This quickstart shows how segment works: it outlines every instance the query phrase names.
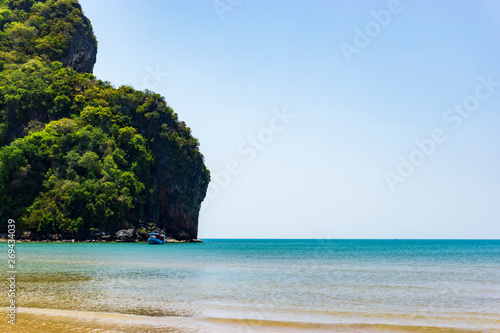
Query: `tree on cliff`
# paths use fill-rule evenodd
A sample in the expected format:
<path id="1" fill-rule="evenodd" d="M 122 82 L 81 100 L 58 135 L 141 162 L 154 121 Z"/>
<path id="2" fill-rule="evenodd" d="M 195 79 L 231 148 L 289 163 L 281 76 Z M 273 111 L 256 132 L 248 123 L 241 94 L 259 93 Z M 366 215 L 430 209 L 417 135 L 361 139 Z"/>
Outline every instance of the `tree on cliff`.
<path id="1" fill-rule="evenodd" d="M 0 3 L 0 214 L 3 230 L 9 217 L 18 221 L 18 231 L 28 230 L 46 233 L 65 233 L 81 238 L 93 227 L 112 231 L 132 225 L 141 220 L 157 223 L 160 227 L 165 227 L 170 236 L 180 238 L 196 238 L 200 205 L 205 196 L 210 178 L 199 149 L 199 143 L 161 96 L 150 91 L 138 91 L 126 86 L 115 88 L 91 74 L 96 59 L 97 45 L 90 22 L 83 14 L 79 2 L 72 0 L 7 0 Z"/>

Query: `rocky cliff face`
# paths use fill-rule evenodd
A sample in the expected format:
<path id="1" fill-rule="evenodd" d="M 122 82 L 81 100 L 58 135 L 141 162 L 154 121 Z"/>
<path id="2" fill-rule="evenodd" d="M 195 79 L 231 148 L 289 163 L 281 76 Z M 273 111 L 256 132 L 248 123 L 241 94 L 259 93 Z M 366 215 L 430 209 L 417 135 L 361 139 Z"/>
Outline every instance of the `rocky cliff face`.
<path id="1" fill-rule="evenodd" d="M 154 220 L 159 222 L 158 224 L 160 228 L 165 228 L 168 236 L 181 240 L 189 240 L 197 238 L 198 230 L 198 221 L 201 204 L 205 197 L 207 191 L 209 180 L 207 173 L 204 169 L 203 159 L 199 158 L 193 161 L 193 165 L 190 166 L 191 172 L 179 177 L 171 173 L 166 166 L 172 163 L 172 152 L 166 147 L 160 147 L 156 146 L 156 155 L 159 159 L 158 166 L 154 172 L 153 178 L 157 195 L 152 208 L 152 216 Z"/>
<path id="2" fill-rule="evenodd" d="M 172 110 L 165 105 L 163 101 L 154 102 L 153 112 L 159 112 L 159 116 L 155 119 L 148 119 L 141 115 L 134 117 L 134 122 L 138 124 L 142 135 L 152 142 L 151 149 L 157 161 L 151 171 L 155 191 L 151 202 L 147 208 L 148 218 L 155 222 L 159 228 L 165 228 L 167 236 L 180 240 L 191 240 L 197 238 L 199 213 L 203 201 L 205 197 L 210 179 L 210 174 L 204 164 L 203 157 L 197 150 L 198 141 L 191 136 L 190 131 L 183 122 L 179 123 L 171 115 Z"/>
<path id="3" fill-rule="evenodd" d="M 92 29 L 89 19 L 83 15 L 81 15 L 83 22 L 83 24 L 77 27 L 75 32 L 72 35 L 72 40 L 66 53 L 59 59 L 65 66 L 69 66 L 79 73 L 92 73 L 94 65 L 95 65 L 97 56 L 97 42 Z M 81 6 L 76 3 L 73 5 L 81 11 Z"/>

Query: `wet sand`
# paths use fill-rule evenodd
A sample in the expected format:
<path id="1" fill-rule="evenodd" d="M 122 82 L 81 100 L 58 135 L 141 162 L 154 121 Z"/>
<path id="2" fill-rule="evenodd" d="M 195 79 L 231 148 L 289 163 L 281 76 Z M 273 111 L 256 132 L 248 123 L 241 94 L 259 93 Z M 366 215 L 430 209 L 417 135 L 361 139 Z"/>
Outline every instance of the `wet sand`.
<path id="1" fill-rule="evenodd" d="M 459 329 L 448 327 L 410 326 L 378 324 L 324 324 L 240 319 L 216 318 L 164 317 L 153 317 L 114 313 L 106 313 L 30 308 L 19 308 L 15 326 L 7 323 L 7 319 L 0 322 L 0 331 L 7 332 L 39 333 L 46 332 L 86 332 L 90 333 L 113 332 L 169 332 L 173 333 L 210 332 L 224 333 L 228 332 L 249 333 L 254 332 L 258 333 L 277 332 L 289 333 L 296 332 L 386 332 L 437 333 L 446 333 L 500 332 L 500 330 L 477 330 Z M 3 319 L 7 317 L 6 310 L 0 311 Z"/>

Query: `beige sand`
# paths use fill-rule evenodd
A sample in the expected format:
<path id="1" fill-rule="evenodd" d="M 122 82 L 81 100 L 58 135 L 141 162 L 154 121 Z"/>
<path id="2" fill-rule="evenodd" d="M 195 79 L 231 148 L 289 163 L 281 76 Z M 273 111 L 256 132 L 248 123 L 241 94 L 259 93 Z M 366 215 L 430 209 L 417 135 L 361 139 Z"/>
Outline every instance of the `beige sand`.
<path id="1" fill-rule="evenodd" d="M 0 322 L 0 332 L 40 333 L 45 332 L 86 332 L 91 333 L 114 332 L 170 332 L 174 333 L 181 332 L 211 332 L 224 333 L 228 332 L 247 333 L 290 332 L 396 332 L 429 333 L 445 333 L 500 332 L 500 330 L 487 330 L 483 331 L 432 327 L 407 326 L 354 324 L 322 324 L 255 320 L 215 318 L 209 319 L 181 317 L 153 317 L 124 314 L 45 309 L 29 308 L 19 308 L 15 326 L 7 323 L 7 313 L 4 309 L 0 311 L 1 318 L 6 318 Z"/>

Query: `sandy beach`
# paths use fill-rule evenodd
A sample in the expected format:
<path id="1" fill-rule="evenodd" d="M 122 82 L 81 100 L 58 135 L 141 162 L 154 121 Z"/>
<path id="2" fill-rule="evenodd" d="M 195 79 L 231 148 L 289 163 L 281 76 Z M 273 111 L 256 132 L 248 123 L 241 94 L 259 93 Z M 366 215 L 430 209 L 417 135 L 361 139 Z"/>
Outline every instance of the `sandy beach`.
<path id="1" fill-rule="evenodd" d="M 170 332 L 174 333 L 215 332 L 225 333 L 234 332 L 253 332 L 260 333 L 281 332 L 285 333 L 292 332 L 393 332 L 430 333 L 446 333 L 500 332 L 500 330 L 478 330 L 458 329 L 447 327 L 432 327 L 373 324 L 322 324 L 241 319 L 213 318 L 165 317 L 154 317 L 125 314 L 45 309 L 29 308 L 18 308 L 17 321 L 16 326 L 8 324 L 4 321 L 0 325 L 0 329 L 5 332 L 41 333 L 46 332 L 87 332 L 91 333 L 112 332 Z M 2 317 L 6 317 L 6 312 L 1 310 Z"/>

